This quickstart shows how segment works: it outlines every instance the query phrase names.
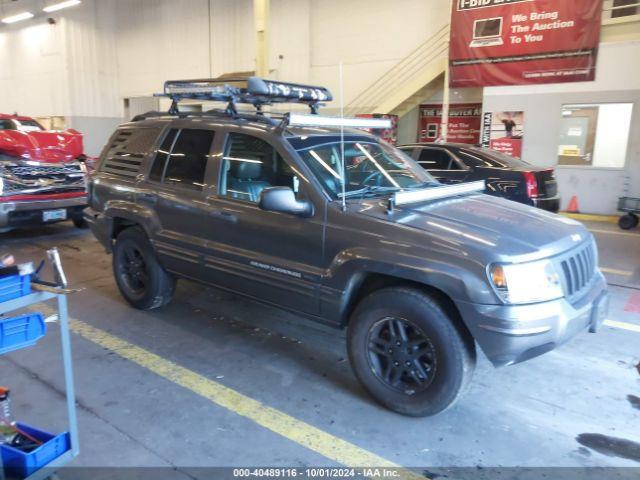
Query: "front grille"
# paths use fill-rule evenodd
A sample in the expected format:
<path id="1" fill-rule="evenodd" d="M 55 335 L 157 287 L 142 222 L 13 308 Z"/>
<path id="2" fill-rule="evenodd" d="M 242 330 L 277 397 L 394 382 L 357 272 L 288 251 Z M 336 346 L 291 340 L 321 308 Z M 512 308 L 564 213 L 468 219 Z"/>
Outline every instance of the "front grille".
<path id="1" fill-rule="evenodd" d="M 0 176 L 3 180 L 2 196 L 21 194 L 33 194 L 84 189 L 85 174 L 79 162 L 64 164 L 35 164 L 18 161 L 0 164 Z"/>
<path id="2" fill-rule="evenodd" d="M 566 294 L 570 299 L 578 297 L 590 284 L 597 270 L 597 257 L 594 244 L 591 241 L 587 246 L 580 249 L 561 260 L 560 264 L 564 280 L 564 285 Z"/>

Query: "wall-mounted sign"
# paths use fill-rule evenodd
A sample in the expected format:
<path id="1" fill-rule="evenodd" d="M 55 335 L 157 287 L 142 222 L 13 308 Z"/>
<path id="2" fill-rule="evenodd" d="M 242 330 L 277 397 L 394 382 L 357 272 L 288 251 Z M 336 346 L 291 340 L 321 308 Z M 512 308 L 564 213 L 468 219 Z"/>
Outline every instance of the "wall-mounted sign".
<path id="1" fill-rule="evenodd" d="M 455 88 L 485 86 L 590 81 L 594 80 L 601 25 L 602 0 L 454 0 L 451 23 L 450 62 L 451 86 Z"/>
<path id="2" fill-rule="evenodd" d="M 449 110 L 449 116 L 447 141 L 458 143 L 478 144 L 480 139 L 482 104 L 472 103 L 460 104 L 450 105 Z M 434 142 L 441 138 L 442 104 L 424 104 L 419 107 L 420 115 L 418 125 L 417 142 Z"/>
<path id="3" fill-rule="evenodd" d="M 364 129 L 393 145 L 397 145 L 398 121 L 398 116 L 391 114 L 357 114 L 356 117 L 359 118 L 366 118 L 387 119 L 391 121 L 391 127 L 387 129 Z"/>
<path id="4" fill-rule="evenodd" d="M 522 154 L 522 145 L 524 137 L 524 112 L 520 111 L 512 111 L 510 112 L 485 112 L 483 124 L 482 145 L 511 156 L 521 158 Z"/>

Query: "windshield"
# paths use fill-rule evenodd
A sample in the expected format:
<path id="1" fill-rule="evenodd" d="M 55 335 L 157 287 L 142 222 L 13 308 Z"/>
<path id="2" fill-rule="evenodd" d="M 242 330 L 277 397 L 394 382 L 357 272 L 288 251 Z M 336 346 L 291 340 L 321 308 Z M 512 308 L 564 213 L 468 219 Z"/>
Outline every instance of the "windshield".
<path id="1" fill-rule="evenodd" d="M 34 120 L 16 120 L 15 122 L 19 131 L 28 132 L 37 131 L 41 131 L 45 129 L 38 123 Z"/>
<path id="2" fill-rule="evenodd" d="M 379 143 L 368 139 L 361 141 L 344 141 L 344 156 L 346 168 L 346 177 L 345 188 L 346 196 L 354 196 L 390 192 L 399 190 L 423 187 L 435 182 L 433 178 L 409 157 L 399 150 L 383 142 Z M 300 156 L 335 199 L 342 196 L 342 167 L 341 163 L 342 153 L 341 142 L 337 140 L 315 145 L 297 150 Z"/>

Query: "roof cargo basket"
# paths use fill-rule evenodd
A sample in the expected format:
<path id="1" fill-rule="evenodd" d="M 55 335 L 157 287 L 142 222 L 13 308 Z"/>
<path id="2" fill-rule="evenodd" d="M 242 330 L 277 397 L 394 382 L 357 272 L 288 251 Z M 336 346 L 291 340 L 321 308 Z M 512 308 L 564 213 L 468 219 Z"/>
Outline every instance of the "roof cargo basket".
<path id="1" fill-rule="evenodd" d="M 270 105 L 276 103 L 291 103 L 306 104 L 310 109 L 312 114 L 317 114 L 319 107 L 333 98 L 329 90 L 323 87 L 312 86 L 269 80 L 256 77 L 248 78 L 242 78 L 176 80 L 166 81 L 164 87 L 164 93 L 155 95 L 171 98 L 172 104 L 168 114 L 174 115 L 179 114 L 178 103 L 185 99 L 211 101 L 227 102 L 226 113 L 231 116 L 237 116 L 237 104 L 252 104 L 260 114 L 264 105 Z"/>

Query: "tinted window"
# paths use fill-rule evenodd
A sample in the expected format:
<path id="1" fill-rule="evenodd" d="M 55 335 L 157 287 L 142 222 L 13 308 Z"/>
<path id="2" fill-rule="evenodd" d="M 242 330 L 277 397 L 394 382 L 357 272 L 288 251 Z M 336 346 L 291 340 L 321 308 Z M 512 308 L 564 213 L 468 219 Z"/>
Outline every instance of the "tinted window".
<path id="1" fill-rule="evenodd" d="M 12 121 L 10 120 L 0 120 L 0 130 L 14 130 L 17 128 L 16 127 Z"/>
<path id="2" fill-rule="evenodd" d="M 210 151 L 214 136 L 214 132 L 210 130 L 182 129 L 179 133 L 169 156 L 163 179 L 165 183 L 177 184 L 186 188 L 201 190 L 204 185 L 205 172 Z"/>
<path id="3" fill-rule="evenodd" d="M 100 167 L 101 171 L 116 175 L 128 177 L 136 177 L 140 170 L 142 162 L 155 143 L 161 131 L 161 128 L 125 128 L 117 131 L 113 136 L 109 144 L 105 149 L 104 160 Z"/>
<path id="4" fill-rule="evenodd" d="M 432 148 L 426 148 L 421 151 L 418 163 L 424 168 L 428 170 L 449 170 L 452 166 L 457 170 L 457 166 L 454 162 L 452 165 L 452 158 L 445 150 Z"/>
<path id="5" fill-rule="evenodd" d="M 221 194 L 229 197 L 252 202 L 258 202 L 260 194 L 265 188 L 276 186 L 287 186 L 298 192 L 298 180 L 294 172 L 289 165 L 285 162 L 272 145 L 258 138 L 248 135 L 232 133 L 228 137 L 223 160 L 220 190 Z"/>
<path id="6" fill-rule="evenodd" d="M 151 170 L 148 178 L 151 180 L 160 182 L 162 180 L 167 160 L 178 131 L 177 129 L 171 129 L 165 138 L 157 153 Z"/>
<path id="7" fill-rule="evenodd" d="M 481 166 L 501 168 L 525 168 L 530 167 L 530 164 L 524 161 L 487 148 L 474 147 L 470 147 L 458 152 L 461 158 L 466 162 L 467 159 L 471 158 L 475 161 L 481 161 L 485 164 Z"/>

